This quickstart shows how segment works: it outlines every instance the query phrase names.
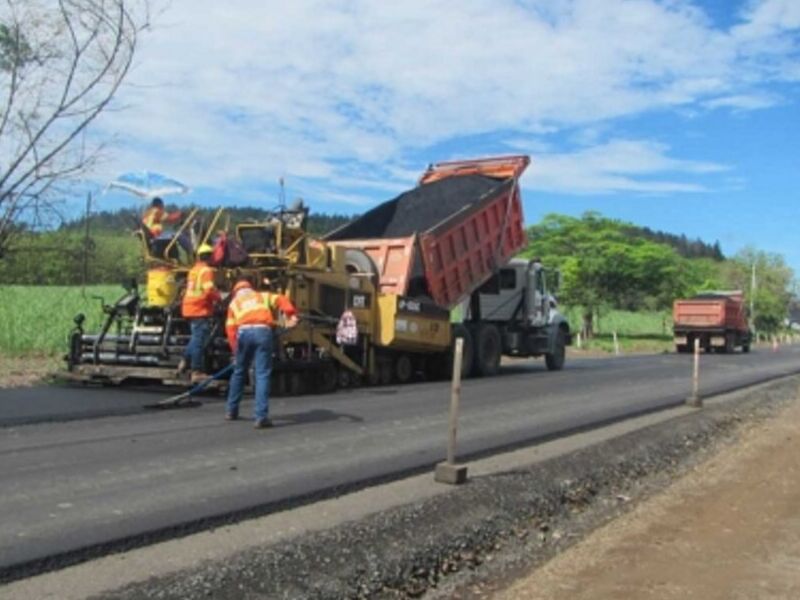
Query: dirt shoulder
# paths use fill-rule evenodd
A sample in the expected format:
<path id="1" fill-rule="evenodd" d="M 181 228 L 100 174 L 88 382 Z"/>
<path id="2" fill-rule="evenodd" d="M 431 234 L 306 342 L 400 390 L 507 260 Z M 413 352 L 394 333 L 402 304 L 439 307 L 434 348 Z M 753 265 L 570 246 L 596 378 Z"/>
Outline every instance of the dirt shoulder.
<path id="1" fill-rule="evenodd" d="M 35 356 L 13 357 L 7 356 L 0 353 L 0 389 L 4 388 L 23 387 L 40 384 L 50 378 L 62 368 L 64 364 L 59 358 L 51 356 Z"/>
<path id="2" fill-rule="evenodd" d="M 760 424 L 747 426 L 735 442 L 725 445 L 713 458 L 700 465 L 659 494 L 640 504 L 634 511 L 607 524 L 582 541 L 496 595 L 498 599 L 598 600 L 622 598 L 800 598 L 800 402 L 796 401 L 780 415 Z"/>

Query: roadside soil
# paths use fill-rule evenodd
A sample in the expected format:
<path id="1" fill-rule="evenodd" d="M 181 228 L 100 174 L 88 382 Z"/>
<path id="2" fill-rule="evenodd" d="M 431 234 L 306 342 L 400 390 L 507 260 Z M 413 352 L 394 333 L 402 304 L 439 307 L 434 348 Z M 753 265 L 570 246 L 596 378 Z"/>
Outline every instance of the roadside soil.
<path id="1" fill-rule="evenodd" d="M 0 388 L 25 387 L 40 384 L 54 375 L 58 370 L 63 368 L 63 362 L 56 357 L 50 356 L 35 356 L 13 357 L 7 356 L 0 353 Z"/>
<path id="2" fill-rule="evenodd" d="M 660 493 L 646 500 L 629 513 L 611 522 L 492 597 L 502 600 L 542 599 L 599 600 L 624 598 L 777 599 L 800 598 L 800 401 L 796 400 L 782 414 L 761 423 L 746 425 L 740 437 Z"/>

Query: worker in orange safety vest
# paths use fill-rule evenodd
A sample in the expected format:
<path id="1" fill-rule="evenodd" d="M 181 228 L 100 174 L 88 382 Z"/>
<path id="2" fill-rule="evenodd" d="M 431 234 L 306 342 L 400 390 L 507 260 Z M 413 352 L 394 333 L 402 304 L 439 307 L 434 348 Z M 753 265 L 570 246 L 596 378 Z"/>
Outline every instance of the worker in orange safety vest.
<path id="1" fill-rule="evenodd" d="M 203 352 L 208 340 L 213 324 L 213 317 L 216 305 L 221 299 L 221 295 L 215 284 L 215 270 L 209 264 L 213 249 L 209 244 L 202 244 L 198 249 L 196 262 L 188 274 L 185 291 L 182 300 L 182 315 L 190 322 L 191 337 L 178 368 L 178 372 L 184 372 L 189 364 L 192 370 L 191 378 L 193 382 L 201 381 L 209 377 L 204 370 L 204 359 Z"/>
<path id="2" fill-rule="evenodd" d="M 151 239 L 171 239 L 174 234 L 164 232 L 164 224 L 174 224 L 179 222 L 182 216 L 181 211 L 166 212 L 163 200 L 159 197 L 154 197 L 150 206 L 144 213 L 142 217 L 142 223 L 150 235 Z M 178 235 L 178 242 L 187 254 L 191 255 L 192 251 L 192 244 L 186 231 Z"/>
<path id="3" fill-rule="evenodd" d="M 255 362 L 255 398 L 254 415 L 256 429 L 271 427 L 272 423 L 269 417 L 269 397 L 273 347 L 273 328 L 276 323 L 275 312 L 280 311 L 287 317 L 283 326 L 289 329 L 297 324 L 297 311 L 291 301 L 284 295 L 268 292 L 259 292 L 254 289 L 252 281 L 247 278 L 242 278 L 235 284 L 227 313 L 226 332 L 235 360 L 234 371 L 230 379 L 225 419 L 231 421 L 239 418 L 239 406 L 243 393 L 245 375 L 251 363 Z"/>

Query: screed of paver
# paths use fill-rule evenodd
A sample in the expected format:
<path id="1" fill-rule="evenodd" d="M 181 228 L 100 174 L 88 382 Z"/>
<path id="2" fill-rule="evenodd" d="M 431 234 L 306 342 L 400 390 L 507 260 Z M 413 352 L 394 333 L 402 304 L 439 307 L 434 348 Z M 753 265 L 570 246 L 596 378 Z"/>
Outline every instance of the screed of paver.
<path id="1" fill-rule="evenodd" d="M 694 598 L 703 599 L 800 599 L 800 400 L 796 400 L 780 417 L 746 429 L 736 440 L 660 494 L 644 502 L 631 513 L 604 526 L 589 537 L 494 596 L 502 600 L 543 599 L 554 600 L 650 599 Z"/>

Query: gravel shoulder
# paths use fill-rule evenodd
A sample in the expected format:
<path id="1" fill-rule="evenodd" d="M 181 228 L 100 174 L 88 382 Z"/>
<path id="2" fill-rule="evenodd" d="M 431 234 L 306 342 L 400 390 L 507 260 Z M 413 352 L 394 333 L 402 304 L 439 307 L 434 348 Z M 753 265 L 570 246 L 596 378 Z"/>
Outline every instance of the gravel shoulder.
<path id="1" fill-rule="evenodd" d="M 442 491 L 426 477 L 422 493 L 399 499 L 397 507 L 364 516 L 343 511 L 336 526 L 314 529 L 311 520 L 323 517 L 332 505 L 307 505 L 304 528 L 265 518 L 238 524 L 240 538 L 226 537 L 226 528 L 148 548 L 72 568 L 9 584 L 4 590 L 15 598 L 78 598 L 90 596 L 123 599 L 208 597 L 221 598 L 529 598 L 532 590 L 550 584 L 546 598 L 670 597 L 672 582 L 683 578 L 676 559 L 666 567 L 659 550 L 669 546 L 693 568 L 699 584 L 704 570 L 694 563 L 702 559 L 706 537 L 727 545 L 727 525 L 762 501 L 743 543 L 742 558 L 764 565 L 798 565 L 789 537 L 781 555 L 753 551 L 775 543 L 797 518 L 791 507 L 797 506 L 797 464 L 784 454 L 800 455 L 777 440 L 797 437 L 799 377 L 791 377 L 708 401 L 702 411 L 676 409 L 671 419 L 567 453 L 545 457 L 486 474 L 475 468 L 467 485 Z M 747 449 L 763 448 L 762 472 L 763 497 L 755 496 L 758 480 L 725 480 L 724 473 L 736 473 Z M 785 479 L 768 470 L 769 457 L 779 456 Z M 712 471 L 714 460 L 735 456 L 728 470 Z M 650 568 L 633 575 L 644 550 L 651 556 Z M 649 510 L 651 527 L 626 523 Z M 773 443 L 764 446 L 748 441 L 762 430 Z M 607 578 L 606 596 L 594 595 L 602 575 Z M 704 593 L 709 589 L 696 589 L 694 597 L 737 597 Z M 702 474 L 696 488 L 681 488 L 690 478 Z M 752 499 L 741 506 L 727 500 L 732 496 Z M 599 537 L 607 545 L 582 550 Z M 623 564 L 631 580 L 617 581 Z M 749 597 L 765 597 L 750 587 Z M 679 493 L 673 504 L 662 498 Z M 105 587 L 98 588 L 95 581 L 105 577 Z M 788 428 L 775 433 L 776 422 Z M 609 562 L 592 571 L 602 558 Z M 776 484 L 786 495 L 769 489 Z M 573 579 L 576 587 L 561 589 Z M 754 574 L 753 587 L 763 580 Z M 734 576 L 746 570 L 730 568 Z M 243 532 L 251 533 L 245 545 Z"/>
<path id="2" fill-rule="evenodd" d="M 711 459 L 693 469 L 665 491 L 640 504 L 632 512 L 596 530 L 588 538 L 522 578 L 494 597 L 503 600 L 563 599 L 670 598 L 800 598 L 800 403 L 796 400 L 776 418 L 748 424 Z"/>

